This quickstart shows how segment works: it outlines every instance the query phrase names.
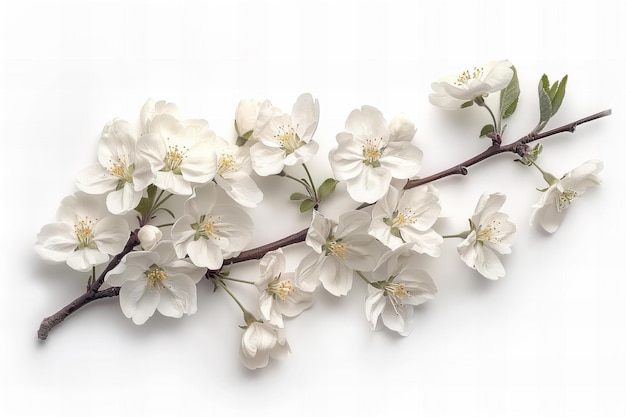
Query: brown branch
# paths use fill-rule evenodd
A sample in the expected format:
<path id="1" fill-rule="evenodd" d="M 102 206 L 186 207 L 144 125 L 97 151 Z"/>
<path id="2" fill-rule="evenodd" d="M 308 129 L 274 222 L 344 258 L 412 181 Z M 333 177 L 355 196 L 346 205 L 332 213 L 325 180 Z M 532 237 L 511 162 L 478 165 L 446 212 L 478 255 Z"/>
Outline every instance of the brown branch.
<path id="1" fill-rule="evenodd" d="M 121 252 L 112 259 L 96 281 L 90 286 L 85 293 L 71 302 L 56 313 L 44 319 L 41 324 L 37 334 L 40 340 L 46 340 L 50 331 L 65 320 L 68 316 L 77 310 L 93 301 L 104 298 L 113 297 L 119 295 L 119 287 L 113 287 L 101 291 L 99 290 L 103 283 L 107 273 L 120 263 L 123 257 L 130 252 L 139 242 L 136 231 L 132 232 L 122 252 Z"/>

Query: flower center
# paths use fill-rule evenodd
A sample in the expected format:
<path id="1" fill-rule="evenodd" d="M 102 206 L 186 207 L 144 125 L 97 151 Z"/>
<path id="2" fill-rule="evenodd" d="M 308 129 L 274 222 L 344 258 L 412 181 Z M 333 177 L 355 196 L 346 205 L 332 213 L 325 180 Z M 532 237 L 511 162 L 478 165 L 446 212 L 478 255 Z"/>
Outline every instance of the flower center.
<path id="1" fill-rule="evenodd" d="M 93 240 L 93 228 L 95 223 L 90 220 L 87 216 L 85 219 L 80 221 L 76 224 L 74 224 L 74 231 L 79 243 L 75 250 L 79 250 L 87 248 L 96 248 L 95 243 Z"/>
<path id="2" fill-rule="evenodd" d="M 111 174 L 119 179 L 118 184 L 116 190 L 122 189 L 126 182 L 127 183 L 133 183 L 133 174 L 135 169 L 135 165 L 133 164 L 128 165 L 126 157 L 122 157 L 116 162 L 110 161 L 110 165 L 109 170 Z"/>
<path id="3" fill-rule="evenodd" d="M 559 194 L 557 198 L 557 209 L 559 212 L 565 209 L 571 204 L 572 200 L 578 196 L 577 192 L 571 189 L 567 189 Z"/>
<path id="4" fill-rule="evenodd" d="M 473 72 L 469 73 L 471 72 L 469 70 L 465 70 L 464 72 L 459 75 L 455 83 L 458 87 L 459 86 L 467 85 L 468 82 L 473 79 L 479 79 L 482 77 L 483 73 L 483 68 L 480 68 L 474 67 Z"/>
<path id="5" fill-rule="evenodd" d="M 482 243 L 486 241 L 488 242 L 497 243 L 501 242 L 502 240 L 501 238 L 502 234 L 499 229 L 501 222 L 494 220 L 486 226 L 478 230 L 476 240 Z"/>
<path id="6" fill-rule="evenodd" d="M 218 164 L 218 174 L 221 175 L 228 172 L 236 172 L 237 170 L 236 163 L 234 157 L 229 153 L 225 152 L 221 154 Z"/>
<path id="7" fill-rule="evenodd" d="M 210 239 L 214 239 L 218 240 L 222 237 L 219 234 L 219 229 L 221 221 L 221 216 L 214 217 L 211 215 L 204 215 L 200 217 L 200 222 L 192 224 L 191 226 L 195 231 L 194 240 L 198 240 L 199 238 Z"/>
<path id="8" fill-rule="evenodd" d="M 178 145 L 169 145 L 168 150 L 165 155 L 164 160 L 165 165 L 161 170 L 167 172 L 172 172 L 179 175 L 181 174 L 180 166 L 186 155 L 187 150 L 184 146 L 182 150 L 181 150 Z"/>
<path id="9" fill-rule="evenodd" d="M 280 147 L 285 150 L 288 155 L 294 152 L 295 150 L 304 145 L 304 143 L 299 137 L 294 128 L 290 125 L 283 125 L 278 128 L 278 134 L 274 136 L 278 141 L 280 143 Z"/>
<path id="10" fill-rule="evenodd" d="M 152 288 L 156 286 L 166 279 L 168 275 L 164 270 L 154 263 L 149 269 L 144 272 L 148 280 L 145 286 Z"/>
<path id="11" fill-rule="evenodd" d="M 404 306 L 403 302 L 404 298 L 411 295 L 409 290 L 405 286 L 404 284 L 387 281 L 383 286 L 384 294 L 388 297 L 395 312 L 398 316 L 400 314 L 398 309 Z M 394 277 L 389 278 L 393 279 Z"/>
<path id="12" fill-rule="evenodd" d="M 334 240 L 328 240 L 324 246 L 327 255 L 331 254 L 342 260 L 344 259 L 346 255 L 350 253 L 349 245 L 350 244 Z"/>
<path id="13" fill-rule="evenodd" d="M 381 158 L 385 148 L 383 145 L 381 148 L 380 143 L 384 140 L 381 138 L 367 139 L 363 148 L 363 158 L 364 156 L 363 164 L 376 168 L 381 166 L 379 159 Z"/>
<path id="14" fill-rule="evenodd" d="M 287 296 L 296 291 L 292 284 L 290 280 L 286 280 L 280 281 L 280 275 L 274 278 L 268 285 L 267 292 L 269 294 L 277 296 L 280 300 L 284 302 Z"/>

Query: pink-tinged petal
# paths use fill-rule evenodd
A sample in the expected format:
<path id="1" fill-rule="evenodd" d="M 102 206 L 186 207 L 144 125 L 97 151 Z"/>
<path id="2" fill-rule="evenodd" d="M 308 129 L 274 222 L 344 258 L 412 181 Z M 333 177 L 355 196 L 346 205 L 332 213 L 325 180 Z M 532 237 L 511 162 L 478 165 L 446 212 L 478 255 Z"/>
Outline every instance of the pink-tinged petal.
<path id="1" fill-rule="evenodd" d="M 43 226 L 40 232 L 37 236 L 37 242 L 34 248 L 43 260 L 55 262 L 62 262 L 66 260 L 68 256 L 75 250 L 79 243 L 72 225 L 65 223 L 52 223 Z"/>
<path id="2" fill-rule="evenodd" d="M 169 275 L 165 280 L 161 281 L 162 286 L 159 303 L 157 307 L 158 311 L 165 316 L 179 318 L 184 314 L 194 314 L 197 310 L 197 306 L 196 285 L 188 276 L 179 274 Z"/>
<path id="3" fill-rule="evenodd" d="M 350 290 L 352 288 L 354 271 L 343 265 L 333 256 L 329 254 L 324 262 L 320 271 L 320 280 L 323 286 L 327 291 L 336 296 L 342 296 L 347 294 Z"/>
<path id="4" fill-rule="evenodd" d="M 118 178 L 110 174 L 110 172 L 99 165 L 94 165 L 81 170 L 77 176 L 76 185 L 80 190 L 90 194 L 103 194 L 115 189 L 119 181 Z"/>
<path id="5" fill-rule="evenodd" d="M 126 281 L 120 290 L 120 304 L 122 311 L 127 318 L 132 318 L 133 322 L 138 325 L 144 324 L 155 312 L 160 300 L 160 294 L 158 290 L 148 285 L 146 279 L 139 279 L 131 281 Z"/>
<path id="6" fill-rule="evenodd" d="M 222 266 L 223 262 L 223 258 L 222 251 L 219 247 L 209 240 L 203 238 L 197 239 L 199 240 L 189 242 L 187 246 L 187 253 L 194 264 L 201 267 L 205 267 L 209 269 L 216 270 Z"/>
<path id="7" fill-rule="evenodd" d="M 250 149 L 253 169 L 259 176 L 267 176 L 277 174 L 281 172 L 284 166 L 285 151 L 283 149 L 276 147 L 270 147 L 260 142 L 253 145 Z"/>
<path id="8" fill-rule="evenodd" d="M 122 251 L 127 242 L 130 233 L 130 229 L 128 224 L 124 218 L 116 216 L 107 216 L 96 223 L 93 230 L 94 237 L 94 241 L 100 251 L 111 255 L 115 255 Z"/>
<path id="9" fill-rule="evenodd" d="M 351 132 L 357 141 L 364 143 L 369 140 L 381 138 L 385 141 L 388 141 L 389 131 L 386 120 L 381 112 L 377 108 L 370 106 L 362 106 L 360 110 L 356 109 L 351 112 L 346 121 L 345 127 L 346 131 Z"/>
<path id="10" fill-rule="evenodd" d="M 94 265 L 99 265 L 105 263 L 109 260 L 109 256 L 96 249 L 84 248 L 85 249 L 75 250 L 69 254 L 66 260 L 68 266 L 75 270 L 83 272 L 90 271 Z"/>
<path id="11" fill-rule="evenodd" d="M 392 176 L 389 171 L 381 167 L 377 168 L 373 168 L 370 166 L 365 166 L 359 176 L 347 181 L 347 190 L 352 199 L 358 202 L 373 203 L 384 196 L 390 184 Z"/>

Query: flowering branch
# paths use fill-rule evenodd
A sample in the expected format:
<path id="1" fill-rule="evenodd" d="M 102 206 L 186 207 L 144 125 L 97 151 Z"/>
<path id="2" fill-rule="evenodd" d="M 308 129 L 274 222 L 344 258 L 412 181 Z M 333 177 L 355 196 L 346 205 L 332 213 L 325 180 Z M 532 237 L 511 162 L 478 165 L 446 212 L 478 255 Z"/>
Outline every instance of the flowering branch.
<path id="1" fill-rule="evenodd" d="M 443 178 L 454 175 L 467 175 L 468 168 L 491 157 L 503 153 L 510 152 L 523 156 L 526 151 L 526 144 L 534 142 L 561 133 L 567 132 L 574 133 L 577 127 L 582 124 L 604 117 L 611 115 L 612 111 L 608 109 L 542 133 L 531 133 L 505 146 L 494 144 L 481 153 L 465 161 L 450 168 L 427 177 L 408 181 L 403 189 L 408 189 L 434 182 Z M 248 250 L 241 252 L 239 256 L 226 260 L 224 264 L 233 264 L 247 261 L 260 259 L 267 253 L 276 249 L 305 241 L 307 233 L 309 229 L 307 228 L 277 241 Z M 371 204 L 363 204 L 358 208 L 365 208 Z"/>

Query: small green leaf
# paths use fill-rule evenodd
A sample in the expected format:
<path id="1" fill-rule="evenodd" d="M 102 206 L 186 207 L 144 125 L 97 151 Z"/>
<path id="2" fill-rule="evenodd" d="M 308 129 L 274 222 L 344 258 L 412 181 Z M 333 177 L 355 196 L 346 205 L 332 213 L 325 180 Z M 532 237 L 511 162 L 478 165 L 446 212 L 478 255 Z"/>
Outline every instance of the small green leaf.
<path id="1" fill-rule="evenodd" d="M 548 93 L 550 89 L 550 85 L 549 80 L 546 74 L 542 74 L 540 85 L 546 93 Z"/>
<path id="2" fill-rule="evenodd" d="M 310 199 L 306 199 L 302 201 L 300 205 L 300 212 L 303 213 L 304 213 L 314 208 L 315 204 L 316 203 L 312 200 Z"/>
<path id="3" fill-rule="evenodd" d="M 513 114 L 516 109 L 520 93 L 519 84 L 516 68 L 513 65 L 511 68 L 513 71 L 513 76 L 506 88 L 501 91 L 500 96 L 500 115 L 501 119 L 505 119 L 509 117 Z"/>
<path id="4" fill-rule="evenodd" d="M 552 115 L 552 103 L 549 96 L 547 91 L 544 87 L 545 83 L 544 79 L 547 80 L 547 76 L 544 75 L 539 83 L 538 90 L 539 99 L 540 119 L 538 124 L 533 131 L 538 132 L 542 130 L 550 119 Z"/>
<path id="5" fill-rule="evenodd" d="M 290 199 L 296 201 L 308 199 L 311 197 L 309 196 L 299 192 L 295 192 L 291 194 Z"/>
<path id="6" fill-rule="evenodd" d="M 551 101 L 553 100 L 557 91 L 559 85 L 559 81 L 556 81 L 550 88 L 548 92 L 549 98 L 550 96 Z"/>
<path id="7" fill-rule="evenodd" d="M 338 181 L 333 178 L 327 178 L 320 186 L 318 189 L 318 194 L 320 198 L 324 198 L 332 194 L 335 190 Z"/>
<path id="8" fill-rule="evenodd" d="M 482 128 L 479 136 L 482 137 L 494 132 L 495 132 L 495 128 L 494 127 L 492 124 L 487 124 Z"/>
<path id="9" fill-rule="evenodd" d="M 563 101 L 565 93 L 568 77 L 566 74 L 562 79 L 551 101 L 552 103 L 552 117 L 556 114 L 560 107 Z"/>
<path id="10" fill-rule="evenodd" d="M 460 109 L 461 107 L 461 109 L 466 108 L 472 106 L 474 102 L 473 101 L 473 100 L 465 102 L 461 105 Z"/>

